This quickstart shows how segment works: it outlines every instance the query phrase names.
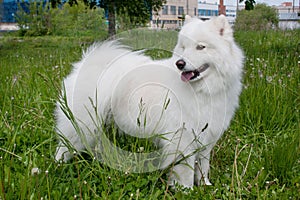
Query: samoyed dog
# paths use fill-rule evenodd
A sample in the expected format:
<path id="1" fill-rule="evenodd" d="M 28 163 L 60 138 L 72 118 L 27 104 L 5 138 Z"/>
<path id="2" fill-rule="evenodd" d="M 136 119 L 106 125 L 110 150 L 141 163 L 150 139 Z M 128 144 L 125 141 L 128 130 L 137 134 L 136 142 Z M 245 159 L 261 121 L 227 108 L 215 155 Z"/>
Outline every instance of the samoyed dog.
<path id="1" fill-rule="evenodd" d="M 239 104 L 239 97 L 242 87 L 241 82 L 244 56 L 241 50 L 236 44 L 233 37 L 233 32 L 225 16 L 219 16 L 206 21 L 187 16 L 184 25 L 178 35 L 178 41 L 171 58 L 164 60 L 155 61 L 144 55 L 142 51 L 132 51 L 127 47 L 122 45 L 117 41 L 109 41 L 94 45 L 88 49 L 80 62 L 75 64 L 72 73 L 64 79 L 63 104 L 61 99 L 57 104 L 56 112 L 57 132 L 61 135 L 55 156 L 56 160 L 65 162 L 72 158 L 74 150 L 79 152 L 88 149 L 100 149 L 102 129 L 100 127 L 106 124 L 114 123 L 116 127 L 124 133 L 133 136 L 143 138 L 156 136 L 154 141 L 163 154 L 159 163 L 159 169 L 170 167 L 168 184 L 172 185 L 176 183 L 185 187 L 191 187 L 202 183 L 210 186 L 209 175 L 209 162 L 212 149 L 229 125 Z"/>

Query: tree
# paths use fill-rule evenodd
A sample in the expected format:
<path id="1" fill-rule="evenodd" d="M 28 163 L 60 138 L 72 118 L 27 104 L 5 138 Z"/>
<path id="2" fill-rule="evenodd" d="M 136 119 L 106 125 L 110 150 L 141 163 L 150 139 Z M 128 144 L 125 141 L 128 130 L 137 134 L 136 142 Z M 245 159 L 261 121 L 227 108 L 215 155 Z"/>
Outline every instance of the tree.
<path id="1" fill-rule="evenodd" d="M 245 3 L 245 10 L 253 10 L 254 8 L 254 4 L 256 3 L 255 0 L 246 0 Z M 244 1 L 245 0 L 239 0 L 240 3 Z"/>
<path id="2" fill-rule="evenodd" d="M 241 30 L 245 31 L 252 30 L 267 30 L 278 26 L 278 21 L 279 21 L 276 9 L 266 5 L 267 4 L 257 4 L 254 8 L 254 9 L 249 11 L 247 10 L 243 10 L 238 13 L 234 27 L 235 27 L 235 30 Z"/>
<path id="3" fill-rule="evenodd" d="M 50 0 L 51 6 L 53 8 L 57 8 L 60 3 L 61 5 L 61 0 Z"/>
<path id="4" fill-rule="evenodd" d="M 166 0 L 101 0 L 99 1 L 100 7 L 101 7 L 105 9 L 107 13 L 109 26 L 108 33 L 109 31 L 109 36 L 112 36 L 116 34 L 116 28 L 115 30 L 116 20 L 116 14 L 120 15 L 125 14 L 129 16 L 130 22 L 131 23 L 135 25 L 138 24 L 144 24 L 150 20 L 151 14 L 152 11 L 156 12 L 162 8 L 162 5 L 166 3 Z"/>

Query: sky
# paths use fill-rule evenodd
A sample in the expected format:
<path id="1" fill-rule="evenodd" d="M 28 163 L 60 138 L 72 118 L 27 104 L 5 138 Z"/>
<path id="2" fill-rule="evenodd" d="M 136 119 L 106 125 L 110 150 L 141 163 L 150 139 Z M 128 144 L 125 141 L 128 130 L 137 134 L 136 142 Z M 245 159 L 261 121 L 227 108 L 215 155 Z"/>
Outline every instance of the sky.
<path id="1" fill-rule="evenodd" d="M 271 6 L 274 5 L 279 5 L 283 2 L 293 2 L 293 0 L 256 0 L 256 3 L 266 3 L 266 4 Z M 227 5 L 236 5 L 237 0 L 224 0 L 224 4 Z M 206 0 L 207 3 L 212 3 L 219 2 L 219 0 Z M 295 6 L 299 6 L 299 0 L 295 0 Z"/>

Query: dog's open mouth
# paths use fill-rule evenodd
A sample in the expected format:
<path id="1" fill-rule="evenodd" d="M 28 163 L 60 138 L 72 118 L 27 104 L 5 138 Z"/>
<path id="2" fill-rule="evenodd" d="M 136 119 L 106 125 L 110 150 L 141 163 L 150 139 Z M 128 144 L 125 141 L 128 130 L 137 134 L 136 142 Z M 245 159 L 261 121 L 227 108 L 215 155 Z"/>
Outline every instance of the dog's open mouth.
<path id="1" fill-rule="evenodd" d="M 198 77 L 200 74 L 201 73 L 208 69 L 209 65 L 209 64 L 206 63 L 202 65 L 198 68 L 194 70 L 190 71 L 186 71 L 182 72 L 181 76 L 181 80 L 185 82 L 191 81 L 192 80 Z"/>

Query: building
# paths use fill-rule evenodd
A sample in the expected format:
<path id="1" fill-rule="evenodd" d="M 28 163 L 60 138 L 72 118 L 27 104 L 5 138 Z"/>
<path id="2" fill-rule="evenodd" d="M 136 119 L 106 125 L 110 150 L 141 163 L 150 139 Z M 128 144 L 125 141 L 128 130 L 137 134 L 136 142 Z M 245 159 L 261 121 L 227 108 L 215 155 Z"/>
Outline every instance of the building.
<path id="1" fill-rule="evenodd" d="M 291 2 L 284 2 L 280 5 L 283 7 L 292 7 L 293 3 Z"/>
<path id="2" fill-rule="evenodd" d="M 22 3 L 22 1 L 12 0 L 3 0 L 0 4 L 0 22 L 7 23 L 14 23 L 16 22 L 15 15 L 18 9 L 18 4 Z"/>
<path id="3" fill-rule="evenodd" d="M 198 4 L 198 14 L 199 18 L 203 19 L 204 20 L 210 19 L 210 18 L 214 16 L 218 16 L 218 11 L 219 7 L 216 1 L 216 3 L 206 3 L 206 1 L 199 1 Z M 225 8 L 226 10 L 226 7 Z"/>
<path id="4" fill-rule="evenodd" d="M 277 10 L 279 18 L 279 28 L 284 29 L 295 29 L 300 28 L 300 22 L 299 24 L 300 18 L 300 11 L 299 6 L 293 5 L 293 2 L 284 2 L 279 6 L 275 7 Z"/>
<path id="5" fill-rule="evenodd" d="M 22 9 L 24 11 L 28 13 L 29 13 L 29 6 L 32 1 L 33 3 L 33 0 L 0 0 L 0 23 L 16 23 L 16 18 L 18 10 Z M 47 4 L 49 0 L 37 0 L 36 1 L 39 5 L 41 2 L 44 6 L 45 5 Z"/>
<path id="6" fill-rule="evenodd" d="M 298 13 L 300 12 L 299 9 L 299 5 L 297 6 L 298 5 L 293 5 L 293 2 L 283 2 L 281 5 L 276 7 L 276 8 L 278 11 L 278 13 Z"/>
<path id="7" fill-rule="evenodd" d="M 221 5 L 217 5 L 219 4 L 217 2 L 213 3 L 208 3 L 205 1 L 199 1 L 198 4 L 198 15 L 201 19 L 205 20 L 209 19 L 214 16 L 218 16 L 220 14 L 225 14 L 230 24 L 234 24 L 236 17 L 236 12 L 237 8 L 236 5 L 222 5 L 224 1 L 220 1 Z M 238 8 L 242 9 L 243 7 L 241 6 Z"/>
<path id="8" fill-rule="evenodd" d="M 226 15 L 226 6 L 224 6 L 224 0 L 219 0 L 220 4 L 219 2 L 218 10 L 218 14 L 221 15 Z"/>
<path id="9" fill-rule="evenodd" d="M 181 26 L 184 15 L 196 16 L 198 15 L 197 11 L 198 5 L 198 0 L 167 0 L 167 2 L 163 7 L 158 13 L 153 13 L 151 23 L 151 27 L 154 28 L 177 28 Z"/>
<path id="10" fill-rule="evenodd" d="M 226 8 L 226 16 L 230 24 L 234 24 L 236 19 L 237 13 L 237 6 L 235 5 L 227 5 Z M 244 9 L 244 6 L 239 6 L 239 9 Z"/>

